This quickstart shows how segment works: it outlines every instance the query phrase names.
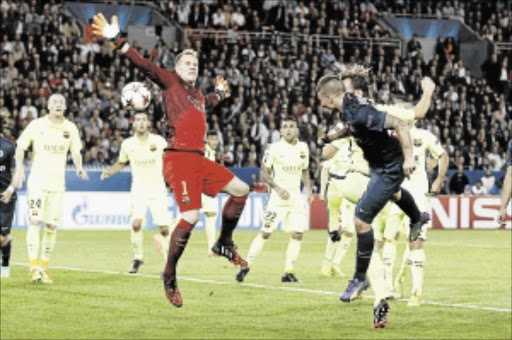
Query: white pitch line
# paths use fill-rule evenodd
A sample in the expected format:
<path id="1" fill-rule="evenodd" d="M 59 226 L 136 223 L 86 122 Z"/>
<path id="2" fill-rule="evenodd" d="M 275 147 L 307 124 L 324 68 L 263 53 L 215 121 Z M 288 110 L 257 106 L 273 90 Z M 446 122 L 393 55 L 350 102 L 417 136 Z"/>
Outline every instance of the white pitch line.
<path id="1" fill-rule="evenodd" d="M 285 287 L 251 283 L 241 283 L 193 278 L 180 276 L 179 279 L 185 281 L 204 283 L 222 285 L 234 285 L 254 288 L 300 292 L 319 295 L 331 295 L 340 296 L 339 292 L 326 291 L 302 288 L 298 287 Z M 156 278 L 160 279 L 160 275 L 154 274 L 146 274 L 142 273 L 138 274 L 131 274 L 124 272 L 109 270 L 100 270 L 77 267 L 57 266 L 52 266 L 51 269 L 74 271 L 78 271 L 91 273 L 117 275 L 136 277 Z M 422 304 L 433 305 L 444 307 L 464 309 L 472 309 L 496 312 L 503 312 L 512 313 L 512 308 L 507 308 L 480 306 L 472 304 L 451 304 L 434 301 L 422 301 Z M 28 267 L 30 266 L 24 263 L 12 263 L 17 266 Z M 370 295 L 365 295 L 364 298 L 374 298 Z M 407 301 L 407 299 L 400 299 L 394 301 Z"/>

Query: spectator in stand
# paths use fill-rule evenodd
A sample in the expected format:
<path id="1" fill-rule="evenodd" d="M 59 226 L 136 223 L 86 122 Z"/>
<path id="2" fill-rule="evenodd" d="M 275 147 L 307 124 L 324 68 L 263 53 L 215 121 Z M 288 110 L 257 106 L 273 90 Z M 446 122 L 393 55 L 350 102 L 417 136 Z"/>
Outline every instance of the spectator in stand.
<path id="1" fill-rule="evenodd" d="M 474 184 L 471 188 L 471 193 L 474 195 L 484 195 L 488 193 L 488 192 L 483 185 L 481 180 L 478 180 L 475 185 Z"/>
<path id="2" fill-rule="evenodd" d="M 411 53 L 411 54 L 414 58 L 419 52 L 420 54 L 422 46 L 421 44 L 417 39 L 417 35 L 415 34 L 413 34 L 413 36 L 411 40 L 407 43 L 407 53 Z"/>
<path id="3" fill-rule="evenodd" d="M 449 187 L 451 194 L 459 195 L 463 193 L 465 188 L 469 183 L 468 177 L 464 174 L 464 169 L 462 165 L 458 165 L 457 171 L 451 178 L 449 182 Z"/>
<path id="4" fill-rule="evenodd" d="M 484 175 L 481 179 L 482 184 L 487 193 L 490 193 L 495 184 L 496 180 L 492 173 L 491 169 L 489 168 L 487 168 Z"/>

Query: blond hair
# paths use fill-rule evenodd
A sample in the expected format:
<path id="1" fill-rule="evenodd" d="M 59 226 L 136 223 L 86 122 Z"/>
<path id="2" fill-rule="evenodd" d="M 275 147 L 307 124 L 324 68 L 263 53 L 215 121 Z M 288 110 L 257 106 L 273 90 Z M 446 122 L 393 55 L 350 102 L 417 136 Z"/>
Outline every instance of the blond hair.
<path id="1" fill-rule="evenodd" d="M 364 90 L 369 86 L 370 82 L 370 68 L 358 64 L 352 67 L 344 69 L 341 74 L 342 79 L 350 78 L 352 81 L 352 85 L 355 90 Z"/>
<path id="2" fill-rule="evenodd" d="M 317 84 L 316 89 L 317 94 L 321 93 L 331 95 L 342 95 L 346 90 L 342 80 L 342 72 L 337 74 L 329 74 L 324 76 L 320 78 Z"/>
<path id="3" fill-rule="evenodd" d="M 181 58 L 182 57 L 186 55 L 191 55 L 197 59 L 198 58 L 197 53 L 195 50 L 191 49 L 186 49 L 184 50 L 176 56 L 175 61 L 175 66 Z"/>

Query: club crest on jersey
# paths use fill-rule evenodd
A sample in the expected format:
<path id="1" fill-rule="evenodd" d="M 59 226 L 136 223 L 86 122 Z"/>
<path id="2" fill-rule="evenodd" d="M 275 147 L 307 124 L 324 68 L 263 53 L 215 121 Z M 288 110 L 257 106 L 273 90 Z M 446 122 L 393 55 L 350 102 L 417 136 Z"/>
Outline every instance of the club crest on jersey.
<path id="1" fill-rule="evenodd" d="M 68 138 L 70 137 L 70 132 L 66 130 L 64 130 L 63 133 L 63 137 L 67 139 Z"/>
<path id="2" fill-rule="evenodd" d="M 155 150 L 156 152 L 157 146 L 155 144 L 151 144 L 153 145 L 150 145 L 150 151 L 154 152 Z"/>
<path id="3" fill-rule="evenodd" d="M 421 138 L 416 138 L 412 140 L 414 141 L 413 142 L 414 146 L 419 147 L 424 143 L 422 142 Z"/>
<path id="4" fill-rule="evenodd" d="M 300 153 L 300 158 L 304 159 L 306 156 L 306 154 L 304 150 L 301 150 Z"/>
<path id="5" fill-rule="evenodd" d="M 195 98 L 189 94 L 188 99 L 196 108 L 197 109 L 202 112 L 205 112 L 205 105 Z"/>
<path id="6" fill-rule="evenodd" d="M 183 196 L 182 198 L 182 202 L 184 205 L 188 205 L 190 204 L 190 200 L 189 196 Z"/>

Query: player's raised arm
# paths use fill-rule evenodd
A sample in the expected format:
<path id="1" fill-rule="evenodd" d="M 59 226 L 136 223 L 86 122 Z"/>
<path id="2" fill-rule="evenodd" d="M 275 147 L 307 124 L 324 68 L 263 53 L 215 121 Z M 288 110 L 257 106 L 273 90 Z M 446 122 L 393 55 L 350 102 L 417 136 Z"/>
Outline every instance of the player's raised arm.
<path id="1" fill-rule="evenodd" d="M 427 141 L 427 149 L 434 157 L 438 159 L 438 174 L 431 187 L 430 192 L 431 195 L 435 195 L 439 194 L 443 185 L 448 169 L 449 158 L 447 153 L 441 145 L 439 141 L 434 135 L 429 133 Z"/>
<path id="2" fill-rule="evenodd" d="M 333 130 L 330 131 L 326 134 L 318 139 L 317 143 L 321 146 L 329 143 L 337 139 L 347 137 L 350 135 L 350 131 L 347 126 L 341 123 L 340 123 L 335 126 Z"/>
<path id="3" fill-rule="evenodd" d="M 403 120 L 397 118 L 387 114 L 384 124 L 384 129 L 394 129 L 402 147 L 404 157 L 404 161 L 403 168 L 405 175 L 408 176 L 414 171 L 416 166 L 414 161 L 412 143 L 410 132 L 410 126 Z"/>
<path id="4" fill-rule="evenodd" d="M 432 95 L 435 89 L 435 84 L 428 76 L 421 80 L 421 85 L 423 92 L 422 96 L 419 102 L 414 106 L 413 110 L 415 114 L 415 119 L 423 119 L 425 116 L 430 106 L 431 100 Z"/>
<path id="5" fill-rule="evenodd" d="M 117 49 L 118 49 L 124 54 L 153 81 L 161 87 L 166 88 L 170 87 L 176 80 L 174 73 L 169 70 L 160 67 L 154 63 L 144 58 L 121 37 L 120 32 L 119 24 L 117 16 L 112 16 L 110 25 L 102 13 L 98 13 L 93 18 L 93 34 L 101 38 L 108 40 L 114 44 Z"/>

